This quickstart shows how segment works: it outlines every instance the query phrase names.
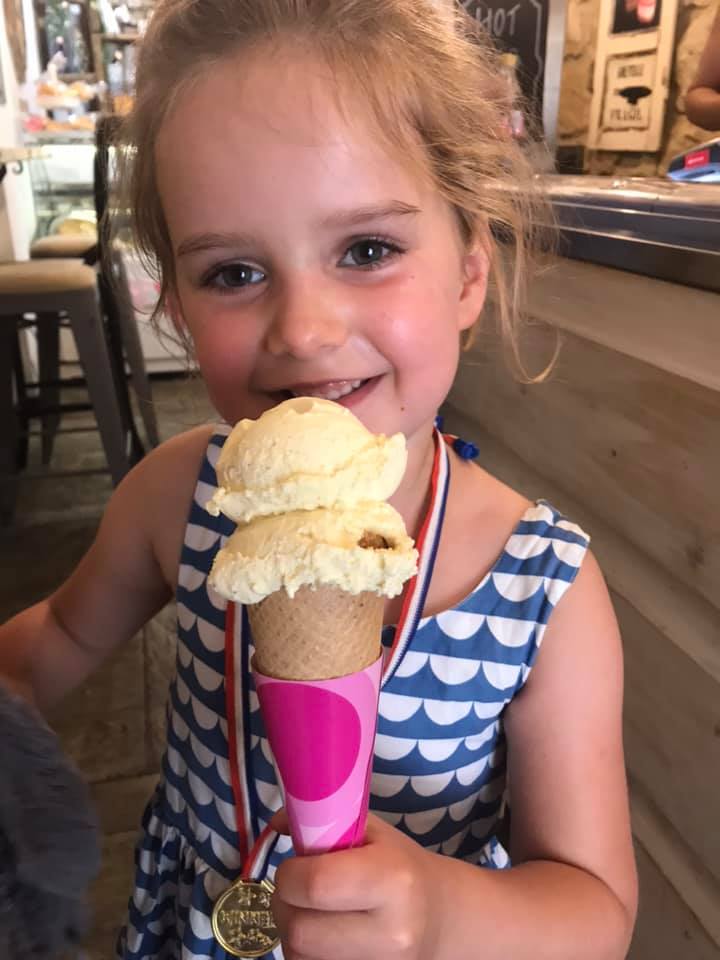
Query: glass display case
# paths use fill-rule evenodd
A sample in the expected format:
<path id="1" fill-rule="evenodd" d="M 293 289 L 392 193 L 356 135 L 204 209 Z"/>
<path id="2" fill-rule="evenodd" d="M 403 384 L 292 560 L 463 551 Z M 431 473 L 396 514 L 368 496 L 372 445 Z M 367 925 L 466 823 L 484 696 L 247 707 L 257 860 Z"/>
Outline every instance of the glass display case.
<path id="1" fill-rule="evenodd" d="M 33 193 L 36 223 L 35 238 L 58 233 L 86 233 L 92 237 L 96 231 L 96 223 L 93 188 L 93 171 L 95 152 L 93 134 L 68 134 L 51 136 L 39 134 L 25 137 L 26 144 L 44 147 L 42 157 L 34 159 L 29 165 Z"/>

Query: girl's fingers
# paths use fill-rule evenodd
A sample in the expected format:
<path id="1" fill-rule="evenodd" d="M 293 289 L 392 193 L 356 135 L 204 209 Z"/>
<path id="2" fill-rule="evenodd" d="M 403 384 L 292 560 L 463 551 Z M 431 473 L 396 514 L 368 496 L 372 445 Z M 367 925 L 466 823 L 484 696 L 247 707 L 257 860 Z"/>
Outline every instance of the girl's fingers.
<path id="1" fill-rule="evenodd" d="M 311 910 L 297 910 L 274 898 L 273 911 L 280 935 L 286 960 L 337 960 L 341 957 L 345 960 L 366 960 L 370 957 L 386 955 L 382 952 L 387 945 L 387 938 L 379 929 L 378 917 L 372 913 L 358 912 L 343 912 L 335 913 Z"/>
<path id="2" fill-rule="evenodd" d="M 297 908 L 324 911 L 365 911 L 383 907 L 392 893 L 390 879 L 393 873 L 393 863 L 373 845 L 314 856 L 290 858 L 279 866 L 275 880 L 279 895 L 286 904 Z"/>
<path id="3" fill-rule="evenodd" d="M 285 808 L 283 807 L 273 815 L 269 823 L 269 826 L 280 834 L 288 835 L 290 834 L 289 821 Z"/>
<path id="4" fill-rule="evenodd" d="M 413 888 L 418 868 L 415 859 L 420 848 L 397 830 L 372 814 L 368 820 L 365 846 L 312 856 L 290 858 L 279 866 L 275 879 L 279 893 L 285 903 L 299 908 L 326 911 L 362 911 L 384 908 L 390 902 L 409 893 Z"/>

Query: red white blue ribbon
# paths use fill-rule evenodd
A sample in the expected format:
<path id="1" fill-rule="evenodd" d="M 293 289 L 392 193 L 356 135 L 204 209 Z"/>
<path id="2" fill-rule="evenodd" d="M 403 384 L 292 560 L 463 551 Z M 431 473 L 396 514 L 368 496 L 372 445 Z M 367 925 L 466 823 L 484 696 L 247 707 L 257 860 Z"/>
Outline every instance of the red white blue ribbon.
<path id="1" fill-rule="evenodd" d="M 405 589 L 401 612 L 392 646 L 386 656 L 381 685 L 381 689 L 391 679 L 403 657 L 420 621 L 433 571 L 441 534 L 449 485 L 449 458 L 447 448 L 440 433 L 434 430 L 435 453 L 431 479 L 430 502 L 416 544 L 419 556 L 417 573 L 408 583 Z"/>

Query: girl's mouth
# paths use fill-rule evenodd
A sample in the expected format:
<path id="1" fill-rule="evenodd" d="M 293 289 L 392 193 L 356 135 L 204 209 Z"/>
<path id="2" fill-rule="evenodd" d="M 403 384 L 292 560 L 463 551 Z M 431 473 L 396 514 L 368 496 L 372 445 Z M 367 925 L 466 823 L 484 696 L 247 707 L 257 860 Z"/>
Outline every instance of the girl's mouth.
<path id="1" fill-rule="evenodd" d="M 292 397 L 306 396 L 319 398 L 334 401 L 338 401 L 363 387 L 369 381 L 365 379 L 357 379 L 353 380 L 337 380 L 313 384 L 300 384 L 295 386 L 288 391 Z"/>
<path id="2" fill-rule="evenodd" d="M 353 379 L 343 379 L 321 382 L 297 384 L 283 391 L 283 400 L 292 397 L 313 397 L 333 401 L 350 408 L 361 402 L 364 398 L 370 394 L 381 380 L 383 375 L 381 374 L 369 378 Z"/>

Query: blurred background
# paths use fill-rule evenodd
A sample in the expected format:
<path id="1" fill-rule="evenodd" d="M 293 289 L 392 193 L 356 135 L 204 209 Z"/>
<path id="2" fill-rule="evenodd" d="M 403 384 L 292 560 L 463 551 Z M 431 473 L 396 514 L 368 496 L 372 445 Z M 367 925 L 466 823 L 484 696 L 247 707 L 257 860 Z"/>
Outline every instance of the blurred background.
<path id="1" fill-rule="evenodd" d="M 609 583 L 623 632 L 626 661 L 625 733 L 642 898 L 632 960 L 720 960 L 720 237 L 720 21 L 716 0 L 464 0 L 463 7 L 493 35 L 503 51 L 502 73 L 515 99 L 506 128 L 532 156 L 560 227 L 559 257 L 532 282 L 525 352 L 531 371 L 542 369 L 560 333 L 563 351 L 551 379 L 540 385 L 519 384 L 502 367 L 491 302 L 477 341 L 464 360 L 444 412 L 447 428 L 477 442 L 483 465 L 530 496 L 545 496 L 589 530 Z M 5 617 L 48 593 L 68 574 L 90 542 L 114 484 L 159 441 L 215 416 L 190 360 L 163 315 L 150 322 L 158 289 L 151 265 L 139 262 L 114 191 L 114 131 L 132 102 L 137 51 L 153 8 L 151 0 L 4 0 L 0 7 L 0 580 L 0 615 Z M 92 784 L 105 834 L 105 865 L 94 891 L 95 926 L 86 951 L 93 960 L 108 959 L 130 887 L 133 842 L 162 751 L 165 695 L 173 667 L 174 621 L 171 605 L 52 717 L 65 744 Z M 109 206 L 121 228 L 112 242 L 97 225 Z"/>

